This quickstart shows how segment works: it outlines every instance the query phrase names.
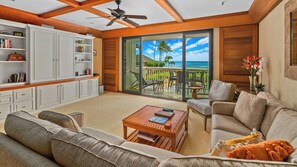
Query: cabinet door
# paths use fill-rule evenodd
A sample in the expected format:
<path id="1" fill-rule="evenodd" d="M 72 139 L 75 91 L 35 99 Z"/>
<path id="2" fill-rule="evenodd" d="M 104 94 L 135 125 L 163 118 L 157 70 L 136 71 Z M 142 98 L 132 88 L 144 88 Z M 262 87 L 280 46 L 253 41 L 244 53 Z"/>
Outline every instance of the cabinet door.
<path id="1" fill-rule="evenodd" d="M 30 112 L 34 110 L 35 110 L 34 107 L 34 101 L 32 100 L 27 100 L 23 101 L 14 103 L 14 107 L 15 111 L 25 111 Z"/>
<path id="2" fill-rule="evenodd" d="M 70 34 L 63 33 L 59 33 L 57 34 L 58 44 L 58 52 L 57 67 L 58 69 L 57 78 L 60 79 L 74 78 L 74 36 Z"/>
<path id="3" fill-rule="evenodd" d="M 80 83 L 80 98 L 88 97 L 89 95 L 89 87 L 90 83 L 89 85 L 89 80 L 81 80 Z"/>
<path id="4" fill-rule="evenodd" d="M 50 30 L 47 30 L 35 28 L 31 28 L 30 47 L 31 62 L 30 69 L 31 82 L 36 82 L 54 80 L 56 79 L 56 33 Z"/>
<path id="5" fill-rule="evenodd" d="M 77 81 L 78 82 L 73 82 L 65 83 L 61 84 L 61 102 L 64 103 L 62 102 L 67 102 L 75 100 L 79 98 L 79 82 Z"/>
<path id="6" fill-rule="evenodd" d="M 4 118 L 9 114 L 13 112 L 13 105 L 12 104 L 9 104 L 5 105 L 0 105 L 0 119 Z"/>
<path id="7" fill-rule="evenodd" d="M 98 95 L 98 79 L 93 79 L 89 81 L 90 86 L 89 91 L 90 91 L 89 94 L 92 95 Z"/>
<path id="8" fill-rule="evenodd" d="M 60 85 L 49 85 L 45 86 L 37 87 L 37 109 L 39 109 L 52 106 L 59 104 L 60 104 Z"/>

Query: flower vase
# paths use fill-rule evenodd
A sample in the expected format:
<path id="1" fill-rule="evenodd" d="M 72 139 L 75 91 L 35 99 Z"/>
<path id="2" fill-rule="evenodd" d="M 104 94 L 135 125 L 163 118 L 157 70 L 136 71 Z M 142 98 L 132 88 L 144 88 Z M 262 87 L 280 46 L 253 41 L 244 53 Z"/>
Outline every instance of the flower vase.
<path id="1" fill-rule="evenodd" d="M 250 91 L 253 92 L 255 91 L 256 77 L 254 76 L 249 76 L 250 86 Z"/>

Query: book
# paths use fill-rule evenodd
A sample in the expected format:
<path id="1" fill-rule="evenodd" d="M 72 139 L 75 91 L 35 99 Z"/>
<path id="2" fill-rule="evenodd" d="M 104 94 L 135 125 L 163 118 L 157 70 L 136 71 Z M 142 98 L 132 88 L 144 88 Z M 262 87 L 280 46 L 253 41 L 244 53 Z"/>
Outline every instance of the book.
<path id="1" fill-rule="evenodd" d="M 166 123 L 168 120 L 168 118 L 164 117 L 157 116 L 153 116 L 153 117 L 149 119 L 149 122 L 154 122 L 159 124 L 163 124 L 162 125 Z"/>
<path id="2" fill-rule="evenodd" d="M 137 135 L 138 137 L 138 138 L 152 142 L 156 142 L 160 137 L 157 135 L 151 134 L 146 132 L 140 131 L 139 131 Z"/>
<path id="3" fill-rule="evenodd" d="M 176 113 L 172 112 L 168 112 L 160 110 L 161 111 L 157 111 L 155 114 L 155 116 L 159 116 L 169 118 L 174 117 L 172 116 Z"/>

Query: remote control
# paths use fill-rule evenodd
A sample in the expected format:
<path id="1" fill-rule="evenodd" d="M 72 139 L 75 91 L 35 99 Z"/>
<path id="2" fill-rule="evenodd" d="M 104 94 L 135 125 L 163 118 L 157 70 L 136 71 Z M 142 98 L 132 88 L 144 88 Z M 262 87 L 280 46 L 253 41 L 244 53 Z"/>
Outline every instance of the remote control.
<path id="1" fill-rule="evenodd" d="M 171 109 L 165 108 L 161 109 L 166 112 L 173 112 L 173 110 Z"/>

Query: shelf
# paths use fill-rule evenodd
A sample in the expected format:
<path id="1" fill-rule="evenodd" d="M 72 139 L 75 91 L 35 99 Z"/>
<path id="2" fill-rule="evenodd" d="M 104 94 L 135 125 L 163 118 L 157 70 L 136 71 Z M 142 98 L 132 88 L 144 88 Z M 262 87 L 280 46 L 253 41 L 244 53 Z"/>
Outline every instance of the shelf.
<path id="1" fill-rule="evenodd" d="M 76 61 L 76 63 L 91 63 L 93 61 Z"/>
<path id="2" fill-rule="evenodd" d="M 93 45 L 87 44 L 79 44 L 77 43 L 74 45 L 79 46 L 86 46 L 91 47 Z"/>
<path id="3" fill-rule="evenodd" d="M 6 50 L 19 51 L 25 51 L 27 49 L 15 48 L 0 48 L 0 50 Z"/>
<path id="4" fill-rule="evenodd" d="M 25 82 L 19 82 L 15 83 L 0 83 L 0 88 L 4 87 L 17 86 L 25 85 L 27 83 Z"/>
<path id="5" fill-rule="evenodd" d="M 15 38 L 20 39 L 25 39 L 27 37 L 21 37 L 12 35 L 0 34 L 0 37 Z"/>
<path id="6" fill-rule="evenodd" d="M 81 76 L 77 76 L 74 78 L 81 78 L 93 76 L 94 75 L 85 75 Z"/>
<path id="7" fill-rule="evenodd" d="M 0 61 L 0 63 L 25 63 L 27 61 Z"/>
<path id="8" fill-rule="evenodd" d="M 93 53 L 80 52 L 75 52 L 75 54 L 82 54 L 80 55 L 85 54 L 89 55 Z"/>

